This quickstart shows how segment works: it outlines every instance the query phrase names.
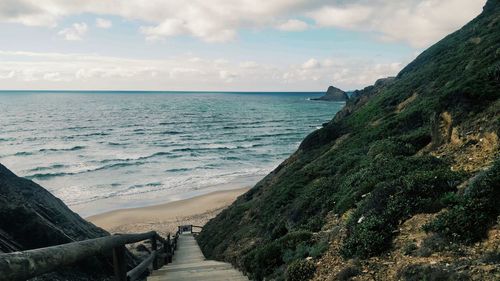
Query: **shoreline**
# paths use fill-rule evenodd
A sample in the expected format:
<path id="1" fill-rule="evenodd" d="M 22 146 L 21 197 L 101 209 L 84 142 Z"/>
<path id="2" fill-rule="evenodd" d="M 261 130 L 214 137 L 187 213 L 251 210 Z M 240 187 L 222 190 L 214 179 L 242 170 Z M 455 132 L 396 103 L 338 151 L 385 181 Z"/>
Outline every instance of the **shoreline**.
<path id="1" fill-rule="evenodd" d="M 203 225 L 236 200 L 236 198 L 248 191 L 252 187 L 245 187 L 243 188 L 217 191 L 185 199 L 150 206 L 115 210 L 91 216 L 85 217 L 86 220 L 102 228 L 111 233 L 128 233 L 143 232 L 151 230 L 155 230 L 163 235 L 175 232 L 178 225 L 186 224 Z"/>
<path id="2" fill-rule="evenodd" d="M 151 207 L 201 196 L 215 192 L 222 191 L 228 191 L 245 187 L 252 187 L 262 179 L 267 173 L 260 174 L 246 175 L 237 177 L 227 182 L 208 185 L 191 189 L 170 190 L 172 189 L 149 191 L 141 193 L 109 197 L 81 203 L 67 205 L 74 212 L 78 213 L 81 217 L 86 218 L 108 213 L 115 211 L 126 209 L 140 209 L 146 207 Z"/>

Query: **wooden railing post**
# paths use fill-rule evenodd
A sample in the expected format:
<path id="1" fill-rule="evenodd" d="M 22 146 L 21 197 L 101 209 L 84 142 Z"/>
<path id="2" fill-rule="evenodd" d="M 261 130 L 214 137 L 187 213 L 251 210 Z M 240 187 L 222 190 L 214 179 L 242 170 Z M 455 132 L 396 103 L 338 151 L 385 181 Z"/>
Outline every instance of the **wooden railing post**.
<path id="1" fill-rule="evenodd" d="M 154 236 L 151 238 L 151 242 L 152 252 L 158 251 L 157 250 L 158 246 L 157 245 L 157 241 L 156 236 Z M 156 256 L 153 261 L 153 270 L 156 270 L 160 268 L 160 265 L 159 265 L 157 256 Z"/>
<path id="2" fill-rule="evenodd" d="M 165 242 L 166 258 L 166 263 L 172 263 L 173 257 L 173 250 L 171 242 L 170 233 L 169 233 L 167 237 L 166 244 Z"/>
<path id="3" fill-rule="evenodd" d="M 114 267 L 115 279 L 117 281 L 127 281 L 127 270 L 126 265 L 125 254 L 126 250 L 124 245 L 120 246 L 118 246 L 114 248 L 113 249 L 113 263 Z"/>

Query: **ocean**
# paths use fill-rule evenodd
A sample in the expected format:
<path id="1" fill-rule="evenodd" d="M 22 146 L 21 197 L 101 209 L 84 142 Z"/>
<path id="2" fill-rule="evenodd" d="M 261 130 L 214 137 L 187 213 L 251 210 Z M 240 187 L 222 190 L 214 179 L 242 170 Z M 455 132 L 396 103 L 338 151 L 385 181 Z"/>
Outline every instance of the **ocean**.
<path id="1" fill-rule="evenodd" d="M 319 97 L 323 93 L 244 93 L 210 92 L 124 92 L 2 91 L 0 95 L 0 162 L 18 175 L 32 180 L 43 186 L 83 217 L 121 208 L 137 207 L 183 199 L 213 191 L 252 186 L 296 150 L 305 136 L 333 118 L 335 114 L 345 104 L 332 102 L 310 101 L 310 98 Z"/>

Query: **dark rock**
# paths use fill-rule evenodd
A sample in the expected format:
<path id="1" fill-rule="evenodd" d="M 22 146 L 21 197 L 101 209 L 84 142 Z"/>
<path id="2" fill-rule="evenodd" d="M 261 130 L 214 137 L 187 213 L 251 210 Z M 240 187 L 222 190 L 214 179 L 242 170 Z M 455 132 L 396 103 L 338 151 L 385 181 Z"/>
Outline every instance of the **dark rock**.
<path id="1" fill-rule="evenodd" d="M 71 211 L 63 202 L 39 185 L 29 180 L 17 176 L 0 164 L 0 251 L 5 253 L 45 247 L 109 235 L 106 231 L 84 220 L 77 214 Z M 112 276 L 112 263 L 110 257 L 100 257 L 98 258 L 90 258 L 77 265 L 36 278 L 36 280 L 106 280 Z"/>
<path id="2" fill-rule="evenodd" d="M 325 95 L 319 98 L 315 98 L 311 100 L 333 101 L 346 101 L 348 100 L 348 96 L 347 93 L 333 86 L 330 86 L 327 91 Z"/>

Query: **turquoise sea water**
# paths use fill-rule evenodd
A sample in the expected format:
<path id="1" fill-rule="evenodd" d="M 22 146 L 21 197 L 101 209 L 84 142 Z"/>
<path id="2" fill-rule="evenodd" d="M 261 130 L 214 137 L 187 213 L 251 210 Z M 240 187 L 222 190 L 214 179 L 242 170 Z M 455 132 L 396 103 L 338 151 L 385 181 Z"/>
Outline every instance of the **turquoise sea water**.
<path id="1" fill-rule="evenodd" d="M 312 97 L 319 97 L 321 93 L 247 93 L 153 92 L 0 92 L 0 162 L 19 175 L 33 180 L 46 188 L 83 216 L 94 214 L 119 208 L 136 207 L 180 199 L 212 191 L 253 185 L 292 153 L 306 135 L 330 120 L 344 104 L 307 100 Z"/>

